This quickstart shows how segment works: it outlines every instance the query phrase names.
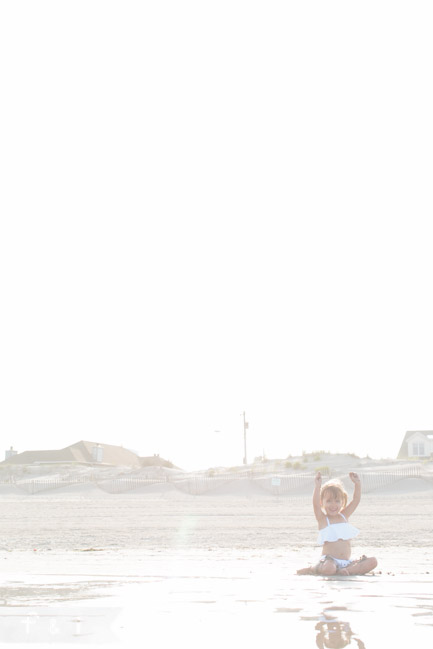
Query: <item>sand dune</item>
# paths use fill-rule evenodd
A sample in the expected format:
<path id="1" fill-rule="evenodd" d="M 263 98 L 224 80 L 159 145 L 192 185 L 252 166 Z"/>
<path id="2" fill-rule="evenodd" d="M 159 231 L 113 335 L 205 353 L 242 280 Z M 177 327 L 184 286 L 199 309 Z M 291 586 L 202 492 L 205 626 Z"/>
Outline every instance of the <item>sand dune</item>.
<path id="1" fill-rule="evenodd" d="M 346 454 L 330 454 L 322 453 L 284 460 L 274 460 L 245 467 L 217 468 L 200 472 L 189 473 L 178 470 L 154 467 L 131 471 L 127 467 L 52 465 L 37 465 L 9 468 L 6 476 L 4 467 L 0 479 L 0 497 L 8 497 L 44 494 L 54 496 L 64 494 L 82 494 L 85 498 L 99 497 L 102 492 L 106 494 L 124 493 L 145 495 L 158 493 L 166 495 L 180 493 L 197 496 L 206 494 L 253 497 L 267 496 L 294 497 L 307 497 L 311 492 L 314 476 L 317 470 L 321 471 L 325 480 L 331 478 L 340 478 L 349 491 L 353 486 L 348 476 L 350 470 L 360 473 L 364 492 L 407 493 L 433 490 L 433 463 L 386 460 L 374 460 Z"/>

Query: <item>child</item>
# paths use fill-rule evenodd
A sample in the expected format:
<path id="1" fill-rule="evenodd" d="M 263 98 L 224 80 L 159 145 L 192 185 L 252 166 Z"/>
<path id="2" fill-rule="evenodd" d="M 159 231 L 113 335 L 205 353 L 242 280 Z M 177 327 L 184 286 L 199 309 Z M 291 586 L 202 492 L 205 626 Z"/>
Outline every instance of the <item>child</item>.
<path id="1" fill-rule="evenodd" d="M 322 557 L 317 565 L 296 571 L 298 575 L 308 574 L 332 576 L 333 575 L 361 575 L 372 571 L 377 565 L 377 560 L 373 557 L 368 558 L 364 556 L 354 561 L 350 561 L 351 547 L 350 540 L 359 534 L 359 530 L 347 521 L 358 506 L 361 498 L 361 482 L 358 474 L 351 472 L 349 476 L 355 486 L 352 501 L 347 505 L 347 495 L 342 484 L 338 481 L 329 481 L 322 486 L 322 478 L 319 471 L 315 477 L 315 487 L 313 495 L 313 508 L 319 527 L 318 544 L 323 546 Z"/>

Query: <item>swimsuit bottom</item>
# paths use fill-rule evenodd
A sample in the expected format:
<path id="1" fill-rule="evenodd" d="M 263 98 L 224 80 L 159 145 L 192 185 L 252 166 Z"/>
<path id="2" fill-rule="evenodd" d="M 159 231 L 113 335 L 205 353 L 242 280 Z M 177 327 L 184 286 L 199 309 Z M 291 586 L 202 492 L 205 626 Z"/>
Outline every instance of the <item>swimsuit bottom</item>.
<path id="1" fill-rule="evenodd" d="M 346 568 L 348 566 L 353 562 L 350 560 L 338 559 L 330 555 L 322 555 L 319 562 L 320 563 L 324 562 L 324 561 L 329 559 L 335 562 L 336 565 L 338 569 Z"/>

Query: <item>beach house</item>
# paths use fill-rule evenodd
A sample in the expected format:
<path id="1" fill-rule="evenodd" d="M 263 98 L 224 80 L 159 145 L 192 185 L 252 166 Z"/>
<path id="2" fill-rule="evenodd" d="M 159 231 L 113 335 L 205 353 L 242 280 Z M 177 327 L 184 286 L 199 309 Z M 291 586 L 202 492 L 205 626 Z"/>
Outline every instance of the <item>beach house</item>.
<path id="1" fill-rule="evenodd" d="M 40 450 L 24 451 L 19 453 L 11 447 L 5 451 L 5 460 L 0 464 L 15 465 L 48 464 L 81 464 L 111 466 L 123 466 L 135 469 L 154 467 L 177 468 L 173 463 L 156 454 L 152 456 L 140 457 L 134 452 L 123 447 L 101 443 L 82 440 L 65 448 L 57 450 Z"/>
<path id="2" fill-rule="evenodd" d="M 405 435 L 397 457 L 398 459 L 413 458 L 425 459 L 433 456 L 433 431 L 407 431 Z"/>
<path id="3" fill-rule="evenodd" d="M 39 450 L 27 451 L 11 454 L 7 451 L 4 463 L 11 464 L 52 464 L 56 463 L 61 464 L 69 463 L 74 464 L 97 464 L 111 466 L 127 466 L 135 468 L 141 468 L 141 460 L 135 453 L 123 447 L 82 440 L 65 448 L 57 450 Z"/>

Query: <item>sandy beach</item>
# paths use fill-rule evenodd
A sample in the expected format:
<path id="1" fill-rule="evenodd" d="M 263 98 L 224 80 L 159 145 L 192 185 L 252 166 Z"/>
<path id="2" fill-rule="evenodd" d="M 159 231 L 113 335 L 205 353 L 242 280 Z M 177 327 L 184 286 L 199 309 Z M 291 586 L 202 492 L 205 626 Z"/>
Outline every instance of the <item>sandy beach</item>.
<path id="1" fill-rule="evenodd" d="M 0 644 L 61 646 L 65 644 L 139 646 L 150 640 L 153 648 L 181 642 L 191 647 L 278 644 L 301 647 L 378 647 L 428 646 L 433 622 L 433 484 L 427 479 L 408 477 L 365 493 L 352 522 L 362 530 L 353 547 L 353 557 L 363 554 L 376 556 L 379 563 L 374 575 L 330 579 L 296 575 L 296 569 L 316 561 L 320 553 L 308 487 L 295 494 L 276 495 L 247 480 L 235 480 L 199 496 L 188 493 L 165 481 L 125 493 L 109 493 L 87 483 L 27 495 L 12 485 L 0 488 L 2 520 L 0 560 L 3 567 L 0 590 Z"/>

